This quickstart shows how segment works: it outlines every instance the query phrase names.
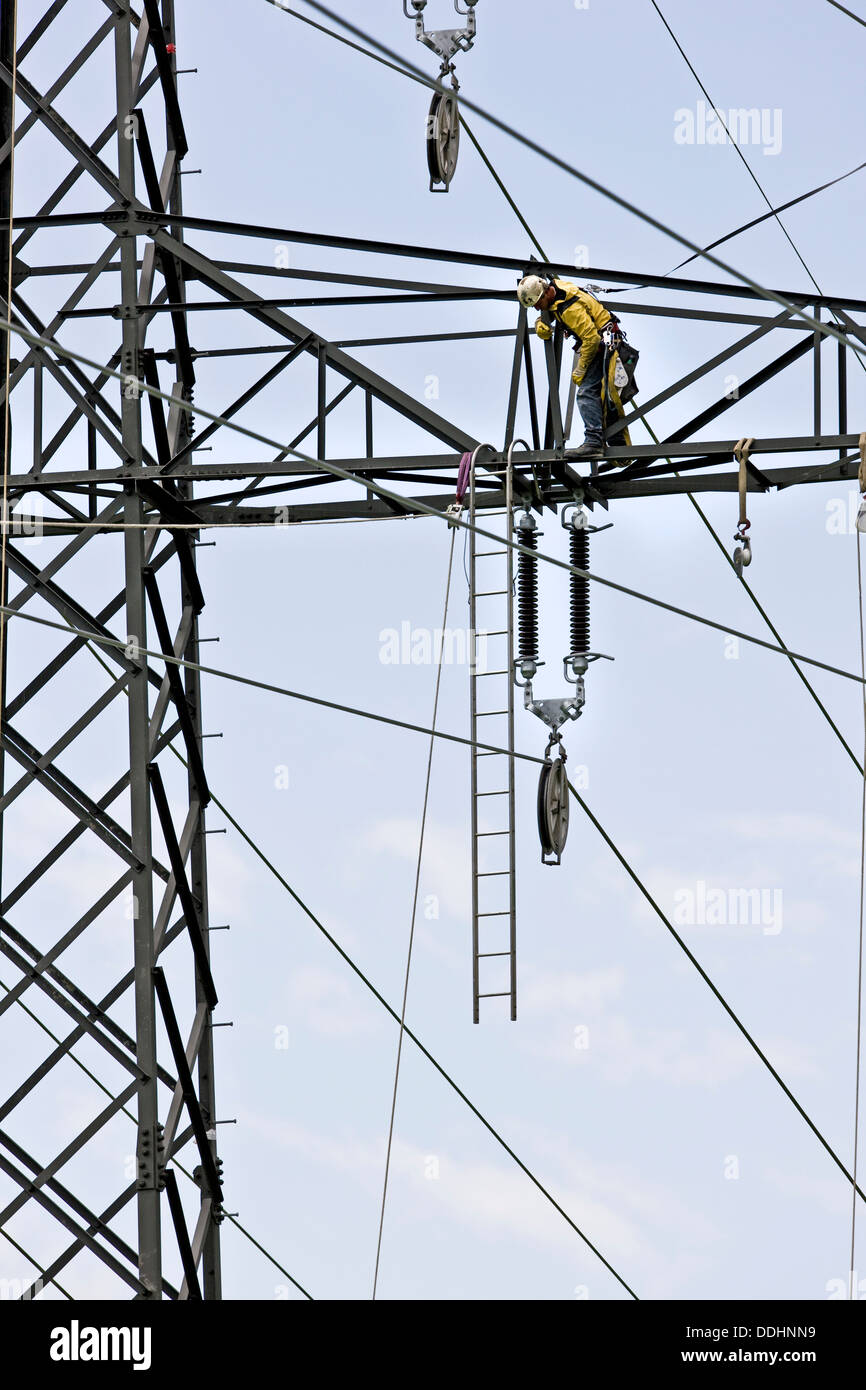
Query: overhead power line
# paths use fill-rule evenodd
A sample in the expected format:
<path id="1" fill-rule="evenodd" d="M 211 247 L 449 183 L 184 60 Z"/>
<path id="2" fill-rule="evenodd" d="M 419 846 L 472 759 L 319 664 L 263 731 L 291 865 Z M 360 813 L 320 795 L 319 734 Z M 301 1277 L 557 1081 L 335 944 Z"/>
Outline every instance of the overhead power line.
<path id="1" fill-rule="evenodd" d="M 866 22 L 863 18 L 835 0 L 827 0 L 832 6 L 843 13 L 862 26 L 866 28 Z"/>
<path id="2" fill-rule="evenodd" d="M 569 790 L 628 874 L 734 1023 L 737 1028 L 820 1142 L 823 1147 L 860 1197 L 866 1202 L 866 1196 L 857 1183 L 855 1178 L 792 1092 L 764 1052 L 683 940 L 644 884 L 578 792 L 569 781 Z"/>
<path id="3" fill-rule="evenodd" d="M 460 103 L 550 163 L 642 221 L 717 267 L 764 298 L 775 302 L 806 323 L 816 332 L 822 332 L 842 342 L 857 354 L 866 356 L 866 349 L 852 343 L 830 325 L 817 320 L 775 292 L 765 288 L 740 271 L 703 249 L 663 222 L 625 199 L 476 103 L 461 94 Z M 442 84 L 430 78 L 420 69 L 369 34 L 316 0 L 304 0 L 314 9 L 369 43 L 414 74 L 433 91 L 448 92 Z"/>
<path id="4" fill-rule="evenodd" d="M 702 251 L 710 251 L 782 212 L 849 178 L 866 167 L 865 161 L 853 169 L 796 197 L 760 216 L 747 222 L 692 254 L 670 271 L 670 275 L 701 256 Z M 343 35 L 320 24 L 277 0 L 266 0 L 270 4 L 315 29 L 380 64 L 421 85 L 429 84 L 408 68 L 387 60 L 371 50 L 353 42 Z M 544 260 L 548 259 L 514 199 L 510 195 L 462 115 L 461 124 L 503 192 L 513 210 Z"/>
<path id="5" fill-rule="evenodd" d="M 404 1022 L 403 1031 L 519 1168 L 634 1300 L 638 1301 L 638 1296 L 624 1279 L 498 1131 L 421 1041 L 419 1037 Z M 400 1016 L 281 873 L 276 866 L 211 790 L 211 800 L 273 876 L 364 985 L 396 1022 L 400 1023 Z M 438 731 L 417 729 L 435 737 L 450 737 Z M 181 761 L 186 762 L 177 751 L 173 750 Z M 542 762 L 533 757 L 532 762 Z"/>
<path id="6" fill-rule="evenodd" d="M 441 738 L 447 741 L 502 753 L 508 751 L 489 744 L 477 742 L 473 745 L 473 741 L 464 737 L 410 723 L 390 717 L 305 695 L 271 686 L 266 686 L 259 682 L 251 682 L 256 686 L 278 693 L 383 723 L 427 735 L 433 738 Z M 706 981 L 756 1052 L 759 1057 L 792 1101 L 797 1109 L 841 1170 L 849 1180 L 853 1182 L 852 1176 L 826 1139 L 790 1091 L 745 1027 L 727 1003 L 717 988 L 664 916 L 653 901 L 654 906 Z M 212 796 L 213 801 L 289 893 L 326 937 L 343 958 L 371 990 L 396 1021 L 400 1022 L 400 1017 L 377 990 L 312 912 L 250 837 L 240 826 L 224 805 Z M 549 1197 L 546 1190 L 492 1127 L 423 1045 L 417 1037 L 406 1027 L 405 1032 L 409 1036 L 477 1115 L 502 1145 L 515 1159 L 523 1170 L 531 1177 L 533 1182 Z M 628 864 L 582 798 L 571 788 L 582 807 L 643 893 L 649 898 L 648 893 L 634 871 Z M 580 1231 L 552 1198 L 550 1199 L 561 1213 L 612 1272 L 612 1268 L 589 1241 L 582 1231 Z M 521 761 L 542 765 L 544 760 L 536 756 L 515 751 L 510 755 Z M 59 627 L 68 632 L 77 633 L 77 630 L 68 625 L 51 622 L 47 626 Z M 93 634 L 78 634 L 104 645 L 106 639 L 101 639 Z M 208 668 L 196 667 L 196 663 L 184 663 L 178 658 L 173 659 L 180 665 L 188 664 L 204 672 Z M 855 1189 L 866 1201 L 866 1196 L 854 1182 Z M 168 659 L 160 653 L 153 653 L 164 661 Z M 119 642 L 110 641 L 109 645 L 124 646 Z M 629 1288 L 617 1275 L 624 1287 Z M 181 761 L 186 761 L 175 751 Z M 35 619 L 41 623 L 48 620 Z"/>

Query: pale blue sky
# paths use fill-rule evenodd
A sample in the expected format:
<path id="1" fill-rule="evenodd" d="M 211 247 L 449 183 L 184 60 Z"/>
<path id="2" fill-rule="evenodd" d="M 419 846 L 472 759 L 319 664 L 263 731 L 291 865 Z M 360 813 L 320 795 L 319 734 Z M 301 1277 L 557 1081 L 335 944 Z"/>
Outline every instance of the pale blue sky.
<path id="1" fill-rule="evenodd" d="M 419 920 L 407 1021 L 642 1298 L 819 1298 L 848 1268 L 850 1188 L 577 809 L 561 869 L 541 869 L 536 842 L 534 769 L 518 770 L 519 1021 L 471 1023 L 468 754 L 443 743 L 436 748 L 421 894 L 439 897 L 439 920 Z M 859 778 L 784 658 L 743 645 L 730 660 L 723 635 L 594 586 L 593 644 L 617 658 L 590 671 L 584 717 L 566 736 L 571 761 L 588 768 L 587 802 L 667 912 L 695 885 L 782 891 L 783 927 L 684 927 L 686 940 L 847 1164 L 852 1156 L 859 836 Z M 397 1028 L 233 831 L 209 840 L 212 922 L 233 924 L 212 941 L 224 1028 L 215 1035 L 220 1113 L 228 1206 L 318 1299 L 370 1297 Z M 522 256 L 528 239 L 467 141 L 448 196 L 427 192 L 424 91 L 264 3 L 177 0 L 180 80 L 190 151 L 186 211 L 319 232 Z M 206 678 L 203 691 L 212 789 L 395 1007 L 401 994 L 427 748 L 424 738 Z M 677 143 L 675 114 L 701 95 L 650 3 L 480 1 L 476 47 L 458 65 L 464 94 L 702 245 L 765 209 L 732 147 Z M 200 550 L 207 661 L 277 683 L 426 725 L 433 706 L 434 668 L 381 663 L 383 629 L 440 625 L 449 535 L 438 520 L 221 533 L 215 549 Z M 626 1295 L 410 1044 L 405 1045 L 379 1291 L 382 1298 L 607 1299 Z M 662 9 L 717 105 L 781 111 L 781 150 L 745 149 L 771 199 L 779 203 L 860 162 L 861 28 L 820 0 L 701 7 L 665 0 Z M 748 577 L 789 646 L 854 671 L 859 663 L 855 539 L 828 526 L 848 484 L 796 489 L 750 500 L 755 558 Z M 684 497 L 614 504 L 592 562 L 602 575 L 763 637 L 767 631 Z M 472 128 L 552 258 L 586 244 L 591 265 L 664 274 L 685 255 L 677 245 L 471 116 Z M 438 410 L 477 438 L 501 442 L 511 345 L 495 341 L 358 350 L 359 358 L 421 400 L 430 374 L 439 379 Z M 862 174 L 787 214 L 786 225 L 825 293 L 862 297 Z M 328 338 L 512 326 L 513 308 L 498 304 L 293 311 Z M 738 329 L 626 315 L 640 358 L 644 399 L 740 334 Z M 707 437 L 807 433 L 809 360 L 708 428 Z M 114 866 L 89 847 L 13 922 L 49 942 L 78 894 L 84 903 Z M 103 1101 L 67 1063 L 56 1111 L 21 1106 L 21 1141 L 50 1157 Z M 770 222 L 723 248 L 722 257 L 764 285 L 807 291 L 807 277 L 777 226 Z M 314 367 L 301 363 L 239 417 L 244 424 L 287 442 L 313 415 Z M 465 268 L 292 246 L 292 267 L 473 282 Z M 129 925 L 115 909 L 69 955 L 69 971 L 106 987 L 128 965 Z M 134 1127 L 122 1119 L 107 1129 L 94 1161 L 69 1164 L 68 1183 L 103 1205 L 120 1185 Z M 111 114 L 111 54 L 106 46 L 57 105 L 91 139 Z M 281 1276 L 228 1225 L 223 1226 L 226 1297 L 279 1298 Z M 63 768 L 103 789 L 124 765 L 124 710 L 117 709 L 94 741 L 70 749 Z M 44 91 L 104 8 L 87 0 L 36 48 L 24 71 Z M 29 792 L 10 835 L 10 881 L 27 870 L 62 817 Z M 342 11 L 432 74 L 397 0 L 367 0 Z M 542 573 L 543 693 L 553 693 L 566 633 L 565 575 Z M 18 153 L 16 210 L 33 212 L 64 163 L 35 132 Z M 200 362 L 196 402 L 218 412 L 264 369 L 261 359 Z M 66 582 L 95 606 L 121 581 L 119 542 L 91 543 Z M 863 745 L 856 685 L 819 672 L 810 676 L 850 742 Z M 195 317 L 193 346 L 271 341 L 264 330 L 224 313 Z M 652 415 L 657 434 L 673 429 L 725 391 L 723 369 Z M 403 420 L 377 410 L 375 439 L 381 452 L 440 452 Z M 468 673 L 450 666 L 444 674 L 440 727 L 468 733 Z M 13 632 L 9 690 L 17 690 L 55 641 L 33 630 Z M 273 244 L 190 233 L 188 241 L 222 258 L 274 264 Z M 353 399 L 328 427 L 332 458 L 363 453 L 360 410 Z M 118 1296 L 119 1285 L 89 1257 L 65 1272 L 71 1291 Z M 69 714 L 58 689 L 23 729 L 46 747 Z M 97 358 L 117 326 L 72 324 L 61 340 Z M 7 1018 L 20 1068 L 46 1050 L 30 1022 Z M 55 1229 L 27 1213 L 14 1232 L 44 1255 L 57 1249 Z M 701 498 L 727 544 L 737 519 L 734 496 Z M 75 699 L 95 698 L 105 679 L 94 661 L 76 663 Z M 264 457 L 258 446 L 224 433 L 208 460 Z M 866 406 L 861 370 L 850 363 L 849 429 L 860 431 Z M 542 725 L 518 715 L 520 750 L 543 752 Z M 102 239 L 63 232 L 62 260 L 88 254 Z M 465 580 L 456 563 L 450 625 L 466 625 Z M 834 430 L 833 346 L 824 346 L 828 419 Z M 746 376 L 794 339 L 739 358 Z M 457 22 L 447 0 L 429 0 L 429 25 Z M 0 1277 L 20 1274 L 21 1258 L 0 1242 Z M 542 547 L 564 557 L 563 537 L 550 517 Z M 82 184 L 69 205 L 98 208 L 103 196 Z M 482 269 L 473 283 L 511 288 L 513 277 Z M 31 300 L 46 312 L 56 285 L 39 280 Z M 80 467 L 82 442 L 74 435 L 58 458 Z M 22 0 L 20 28 L 28 31 L 43 6 Z M 34 261 L 57 255 L 44 235 L 31 243 Z M 179 1010 L 189 970 L 172 964 Z M 106 305 L 115 291 L 106 283 L 87 302 Z M 54 1028 L 58 1017 L 40 1000 L 33 1007 Z M 250 281 L 271 296 L 277 281 Z"/>

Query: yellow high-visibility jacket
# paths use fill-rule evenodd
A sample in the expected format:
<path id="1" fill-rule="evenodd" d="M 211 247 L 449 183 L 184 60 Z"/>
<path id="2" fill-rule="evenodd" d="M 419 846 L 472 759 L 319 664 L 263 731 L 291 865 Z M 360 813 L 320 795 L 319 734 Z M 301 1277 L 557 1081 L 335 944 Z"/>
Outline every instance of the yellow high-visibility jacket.
<path id="1" fill-rule="evenodd" d="M 550 308 L 549 312 L 580 339 L 581 347 L 574 369 L 577 377 L 582 379 L 590 363 L 601 346 L 601 330 L 611 321 L 611 314 L 595 297 L 569 280 L 554 278 L 552 282 L 557 292 L 557 296 Z"/>

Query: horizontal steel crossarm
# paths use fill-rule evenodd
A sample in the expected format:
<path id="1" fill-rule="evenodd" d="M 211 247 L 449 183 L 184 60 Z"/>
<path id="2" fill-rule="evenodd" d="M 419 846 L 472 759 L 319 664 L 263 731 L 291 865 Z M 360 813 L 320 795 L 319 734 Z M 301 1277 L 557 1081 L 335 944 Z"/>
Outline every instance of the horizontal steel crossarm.
<path id="1" fill-rule="evenodd" d="M 177 469 L 175 477 L 206 482 L 230 479 L 312 477 L 319 476 L 324 483 L 330 475 L 323 469 L 317 476 L 315 464 L 287 458 L 278 462 L 266 460 L 223 463 L 184 464 Z M 334 465 L 361 477 L 374 474 L 386 480 L 389 472 L 437 472 L 454 469 L 455 483 L 460 458 L 453 453 L 420 455 L 340 458 L 329 460 Z M 650 461 L 678 458 L 725 456 L 732 459 L 736 439 L 622 445 L 608 448 L 604 457 L 608 460 L 640 458 Z M 858 448 L 859 434 L 849 433 L 757 438 L 751 449 L 752 454 L 834 451 Z M 8 482 L 10 492 L 59 490 L 85 485 L 93 480 L 93 473 L 86 470 L 66 470 L 41 479 L 31 478 L 29 474 L 10 474 Z M 100 469 L 99 476 L 105 486 L 154 478 L 154 470 L 141 468 L 128 470 Z M 567 462 L 581 462 L 575 451 L 566 449 L 564 455 L 541 449 L 520 452 L 520 465 L 549 464 L 562 456 Z M 208 501 L 206 494 L 189 505 L 199 517 Z M 491 455 L 491 462 L 504 462 L 504 454 Z"/>
<path id="2" fill-rule="evenodd" d="M 319 338 L 316 343 L 310 343 L 306 350 L 316 356 L 318 342 L 324 350 L 328 365 L 425 430 L 460 452 L 473 449 L 477 443 L 474 438 L 418 402 L 341 350 Z M 154 239 L 159 246 L 182 261 L 195 276 L 225 298 L 235 299 L 243 302 L 251 316 L 296 343 L 302 342 L 311 332 L 308 328 L 278 309 L 259 307 L 256 295 L 240 282 L 220 271 L 208 258 L 184 242 L 180 242 L 166 232 L 156 231 Z"/>
<path id="3" fill-rule="evenodd" d="M 485 266 L 513 272 L 517 278 L 524 274 L 529 262 L 527 258 L 518 258 L 333 235 L 305 232 L 295 229 L 167 213 L 157 215 L 159 225 L 261 239 L 365 252 L 381 256 L 394 256 L 475 266 Z M 766 302 L 766 296 L 750 286 L 597 267 L 581 267 L 582 280 L 608 281 L 614 284 L 634 284 L 678 292 L 725 296 Z M 23 229 L 90 225 L 96 222 L 110 223 L 124 220 L 126 214 L 120 210 L 76 212 L 14 216 L 14 225 Z M 781 296 L 801 307 L 812 305 L 835 310 L 841 307 L 857 312 L 866 312 L 866 300 L 856 300 L 846 296 L 817 295 L 811 291 L 773 289 L 768 293 Z M 574 277 L 574 263 L 545 262 L 542 268 L 547 273 Z M 154 213 L 142 209 L 141 214 L 150 226 L 154 219 Z"/>
<path id="4" fill-rule="evenodd" d="M 49 1164 L 43 1167 L 30 1179 L 24 1178 L 22 1192 L 0 1211 L 0 1229 L 13 1218 L 38 1190 L 47 1184 L 64 1165 L 118 1113 L 137 1092 L 139 1083 L 136 1079 L 131 1083 L 98 1114 L 89 1123 Z M 11 1150 L 11 1144 L 4 1133 L 0 1130 L 0 1141 Z"/>
<path id="5" fill-rule="evenodd" d="M 275 507 L 239 507 L 232 514 L 232 520 L 243 525 L 262 525 L 268 527 L 327 521 L 347 520 L 395 519 L 394 507 L 382 499 L 374 498 L 369 501 L 359 500 L 297 504 Z M 672 475 L 649 479 L 626 478 L 616 473 L 583 476 L 580 482 L 605 498 L 673 495 L 690 492 L 737 492 L 739 474 L 731 472 L 706 475 L 698 473 L 678 478 Z M 764 470 L 764 475 L 772 487 L 857 479 L 859 459 L 854 455 L 841 463 L 838 459 L 823 465 Z M 442 512 L 455 500 L 452 492 L 404 498 L 399 515 L 425 515 L 423 508 L 429 507 Z M 199 507 L 202 529 L 219 526 L 225 520 L 226 506 L 208 509 L 203 502 Z M 504 492 L 498 490 L 478 495 L 477 506 L 481 510 L 501 508 L 504 504 Z M 545 502 L 563 503 L 573 499 L 575 489 L 554 486 L 545 490 Z M 750 480 L 748 491 L 764 491 Z"/>
<path id="6" fill-rule="evenodd" d="M 408 293 L 373 295 L 312 296 L 271 298 L 257 297 L 255 302 L 262 308 L 362 307 L 405 304 L 413 307 L 422 303 L 437 303 L 471 301 L 500 301 L 511 303 L 513 297 L 510 291 L 494 289 L 462 290 L 463 291 L 418 294 Z M 171 299 L 159 306 L 158 312 L 173 314 L 200 312 L 225 312 L 237 310 L 247 311 L 244 302 L 224 299 L 179 301 Z M 109 304 L 72 310 L 65 316 L 70 319 L 113 318 L 119 317 L 116 305 Z"/>
<path id="7" fill-rule="evenodd" d="M 696 457 L 725 456 L 732 458 L 736 440 L 661 441 L 657 444 L 620 446 L 606 450 L 605 457 L 612 460 L 620 457 L 653 460 Z M 756 439 L 750 450 L 751 454 L 764 453 L 782 453 L 836 451 L 858 447 L 859 434 L 824 434 Z"/>

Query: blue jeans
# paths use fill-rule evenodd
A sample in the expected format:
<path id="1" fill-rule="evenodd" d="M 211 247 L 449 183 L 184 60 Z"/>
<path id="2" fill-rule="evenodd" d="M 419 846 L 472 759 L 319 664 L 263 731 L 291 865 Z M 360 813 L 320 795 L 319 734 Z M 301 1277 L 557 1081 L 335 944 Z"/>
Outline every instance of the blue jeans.
<path id="1" fill-rule="evenodd" d="M 577 404 L 585 429 L 586 442 L 601 445 L 603 425 L 601 390 L 605 352 L 604 345 L 600 344 L 599 348 L 590 363 L 577 391 Z"/>

